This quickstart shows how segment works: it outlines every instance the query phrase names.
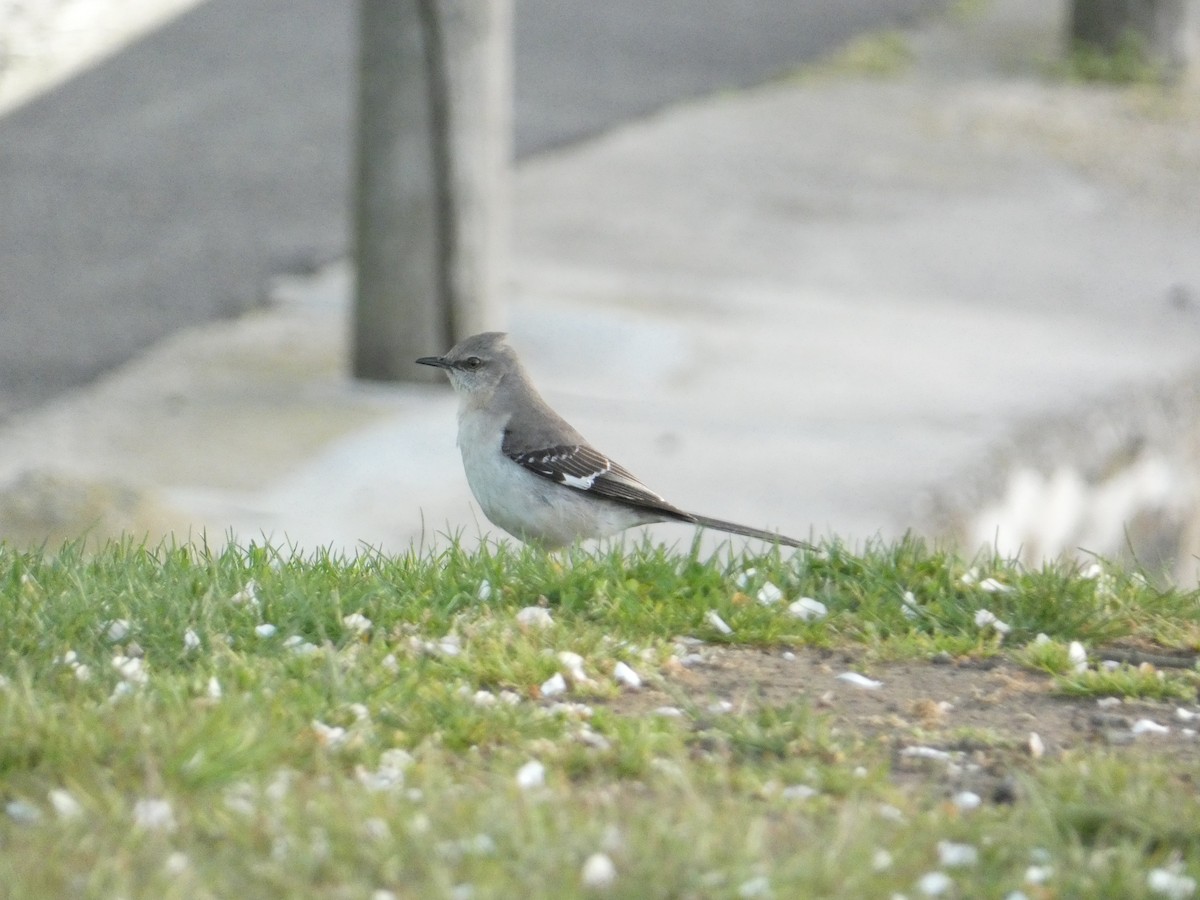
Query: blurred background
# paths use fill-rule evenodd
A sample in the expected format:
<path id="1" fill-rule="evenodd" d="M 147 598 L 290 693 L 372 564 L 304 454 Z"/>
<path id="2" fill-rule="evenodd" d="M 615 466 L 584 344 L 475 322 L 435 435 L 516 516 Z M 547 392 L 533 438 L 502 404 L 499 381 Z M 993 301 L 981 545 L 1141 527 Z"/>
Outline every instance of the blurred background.
<path id="1" fill-rule="evenodd" d="M 1195 73 L 1200 14 L 1189 0 L 914 0 L 574 2 L 426 3 L 450 48 L 485 49 L 449 81 L 450 98 L 472 77 L 485 114 L 463 124 L 456 153 L 500 161 L 467 184 L 460 257 L 477 262 L 454 298 L 443 263 L 429 291 L 403 288 L 404 274 L 363 262 L 379 217 L 404 240 L 422 221 L 403 206 L 420 163 L 366 152 L 381 135 L 366 86 L 405 74 L 371 69 L 386 31 L 363 24 L 375 4 L 305 0 L 6 0 L 0 17 L 0 538 L 22 545 L 129 534 L 390 550 L 491 533 L 471 502 L 454 445 L 454 403 L 444 385 L 404 381 L 409 357 L 445 351 L 457 331 L 437 310 L 465 301 L 459 321 L 509 330 L 548 399 L 596 443 L 681 507 L 803 536 L 893 540 L 908 531 L 1039 561 L 1065 552 L 1126 557 L 1194 583 L 1200 543 L 1200 94 Z M 390 371 L 364 373 L 362 347 L 379 336 Z M 383 326 L 362 317 L 371 289 L 381 295 Z M 688 529 L 661 525 L 654 536 L 688 545 Z"/>

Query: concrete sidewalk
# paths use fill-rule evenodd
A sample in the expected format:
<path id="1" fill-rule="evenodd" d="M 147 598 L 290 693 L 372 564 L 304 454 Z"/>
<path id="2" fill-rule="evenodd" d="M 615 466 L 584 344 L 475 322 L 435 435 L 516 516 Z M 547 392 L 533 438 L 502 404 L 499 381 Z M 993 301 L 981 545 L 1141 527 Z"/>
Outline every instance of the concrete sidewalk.
<path id="1" fill-rule="evenodd" d="M 680 507 L 798 535 L 837 535 L 851 542 L 956 524 L 963 533 L 1025 543 L 1046 496 L 1009 502 L 1003 477 L 979 472 L 1000 446 L 1011 464 L 1038 459 L 1040 437 L 1116 395 L 1138 398 L 1191 378 L 1200 361 L 1200 100 L 1193 89 L 1172 95 L 1060 84 L 1040 76 L 1058 50 L 1058 12 L 1037 0 L 997 0 L 973 18 L 938 22 L 902 36 L 915 62 L 884 78 L 863 75 L 861 62 L 895 50 L 896 40 L 866 46 L 806 77 L 679 107 L 518 168 L 509 329 L 549 399 L 590 438 Z M 95 384 L 7 424 L 0 433 L 0 533 L 17 540 L 59 539 L 81 531 L 266 536 L 309 549 L 367 544 L 394 552 L 460 528 L 470 540 L 490 528 L 471 504 L 454 445 L 454 403 L 447 389 L 358 385 L 346 377 L 349 270 L 339 262 L 312 279 L 278 281 L 273 310 L 180 334 Z M 1046 469 L 1047 485 L 1062 466 L 1119 474 L 1156 453 L 1159 479 L 1108 516 L 1131 517 L 1160 506 L 1181 521 L 1196 509 L 1193 463 L 1182 450 L 1195 432 L 1177 417 L 1134 454 L 1104 450 L 1082 424 Z M 1055 514 L 1056 539 L 1072 546 L 1091 533 L 1093 479 L 1082 478 L 1086 494 Z M 987 514 L 983 520 L 941 502 L 968 478 L 996 489 L 962 493 Z M 659 525 L 655 536 L 687 544 L 689 528 Z M 1039 531 L 1039 550 L 1056 549 Z"/>

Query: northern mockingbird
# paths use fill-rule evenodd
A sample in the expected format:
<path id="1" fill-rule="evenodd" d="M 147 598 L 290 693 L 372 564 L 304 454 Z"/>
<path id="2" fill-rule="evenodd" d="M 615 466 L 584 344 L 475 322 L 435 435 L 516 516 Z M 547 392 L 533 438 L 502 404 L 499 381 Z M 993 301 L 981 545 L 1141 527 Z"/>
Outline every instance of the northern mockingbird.
<path id="1" fill-rule="evenodd" d="M 501 333 L 489 332 L 466 338 L 443 356 L 419 358 L 416 362 L 445 370 L 458 397 L 458 441 L 469 486 L 488 520 L 519 539 L 553 549 L 584 539 L 604 537 L 633 526 L 664 521 L 678 521 L 794 547 L 808 547 L 806 543 L 766 531 L 683 511 L 646 487 L 630 472 L 590 446 L 578 432 L 547 405 L 532 384 L 518 358 Z"/>

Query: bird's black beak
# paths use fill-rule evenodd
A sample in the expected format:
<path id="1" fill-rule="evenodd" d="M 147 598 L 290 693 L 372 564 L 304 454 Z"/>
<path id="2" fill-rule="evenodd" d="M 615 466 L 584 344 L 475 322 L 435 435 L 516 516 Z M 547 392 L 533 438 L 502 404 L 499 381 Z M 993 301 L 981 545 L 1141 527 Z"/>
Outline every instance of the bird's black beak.
<path id="1" fill-rule="evenodd" d="M 450 369 L 453 365 L 444 357 L 422 357 L 414 361 L 419 364 L 446 369 Z"/>

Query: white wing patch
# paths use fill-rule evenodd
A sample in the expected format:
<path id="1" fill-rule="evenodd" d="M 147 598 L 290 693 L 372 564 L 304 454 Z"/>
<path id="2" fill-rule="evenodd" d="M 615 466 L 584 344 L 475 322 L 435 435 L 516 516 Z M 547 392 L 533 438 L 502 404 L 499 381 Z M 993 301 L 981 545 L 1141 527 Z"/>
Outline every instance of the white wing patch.
<path id="1" fill-rule="evenodd" d="M 508 454 L 510 459 L 542 476 L 572 489 L 632 505 L 664 512 L 673 517 L 683 517 L 687 515 L 671 506 L 661 497 L 648 489 L 629 472 L 592 448 L 585 445 L 561 445 L 542 449 Z"/>
<path id="2" fill-rule="evenodd" d="M 573 488 L 581 490 L 588 491 L 592 489 L 596 478 L 601 473 L 597 472 L 584 477 L 579 477 L 561 472 L 558 477 L 561 483 Z"/>
<path id="3" fill-rule="evenodd" d="M 595 485 L 596 479 L 610 472 L 612 468 L 611 462 L 606 459 L 603 466 L 585 475 L 578 475 L 563 471 L 557 472 L 557 477 L 560 482 L 575 489 L 586 491 L 591 491 Z M 567 460 L 575 454 L 568 454 L 561 457 Z"/>

